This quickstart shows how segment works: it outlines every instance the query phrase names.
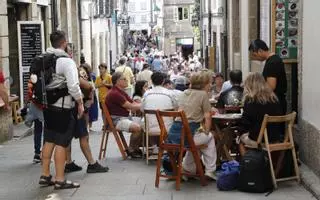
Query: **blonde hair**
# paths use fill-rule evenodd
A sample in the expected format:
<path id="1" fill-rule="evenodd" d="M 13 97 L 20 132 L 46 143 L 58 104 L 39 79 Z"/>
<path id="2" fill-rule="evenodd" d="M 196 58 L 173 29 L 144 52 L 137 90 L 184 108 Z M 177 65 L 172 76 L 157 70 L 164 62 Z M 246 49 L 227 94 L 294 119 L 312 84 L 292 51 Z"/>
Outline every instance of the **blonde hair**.
<path id="1" fill-rule="evenodd" d="M 190 79 L 191 89 L 195 89 L 200 90 L 204 89 L 207 84 L 211 82 L 212 82 L 212 76 L 210 72 L 206 71 L 201 71 L 203 72 L 194 73 L 191 77 Z"/>
<path id="2" fill-rule="evenodd" d="M 244 83 L 244 101 L 251 102 L 257 102 L 262 104 L 278 102 L 278 98 L 276 96 L 273 91 L 266 82 L 264 78 L 261 74 L 257 73 L 250 73 L 246 79 Z"/>

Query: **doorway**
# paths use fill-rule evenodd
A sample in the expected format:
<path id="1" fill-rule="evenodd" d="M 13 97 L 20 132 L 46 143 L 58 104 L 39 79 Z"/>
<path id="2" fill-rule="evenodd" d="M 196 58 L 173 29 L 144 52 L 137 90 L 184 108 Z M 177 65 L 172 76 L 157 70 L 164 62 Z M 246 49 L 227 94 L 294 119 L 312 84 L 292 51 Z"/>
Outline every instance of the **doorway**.
<path id="1" fill-rule="evenodd" d="M 188 58 L 189 55 L 193 55 L 194 47 L 193 45 L 182 45 L 181 48 L 182 54 L 185 59 L 189 59 Z"/>

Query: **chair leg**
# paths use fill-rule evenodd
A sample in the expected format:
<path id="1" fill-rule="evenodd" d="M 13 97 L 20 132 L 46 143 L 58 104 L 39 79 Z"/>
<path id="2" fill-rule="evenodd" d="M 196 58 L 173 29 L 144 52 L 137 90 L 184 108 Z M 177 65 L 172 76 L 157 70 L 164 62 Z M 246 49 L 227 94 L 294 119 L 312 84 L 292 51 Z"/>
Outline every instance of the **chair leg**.
<path id="1" fill-rule="evenodd" d="M 170 161 L 172 168 L 174 176 L 178 175 L 177 174 L 178 168 L 177 170 L 177 165 L 176 161 L 177 161 L 175 156 L 175 152 L 168 152 L 169 158 L 170 156 Z"/>
<path id="2" fill-rule="evenodd" d="M 297 160 L 295 148 L 293 146 L 292 151 L 292 153 L 294 165 L 295 175 L 297 176 L 297 180 L 299 184 L 301 180 L 300 178 L 300 174 Z"/>
<path id="3" fill-rule="evenodd" d="M 157 187 L 159 187 L 160 175 L 161 171 L 160 173 L 161 167 L 161 161 L 163 154 L 164 150 L 161 148 L 160 147 L 159 151 L 157 163 L 156 174 L 155 187 L 159 188 Z"/>
<path id="4" fill-rule="evenodd" d="M 126 140 L 122 132 L 118 132 L 119 135 L 121 139 L 124 149 L 127 151 L 129 148 L 127 144 Z"/>
<path id="5" fill-rule="evenodd" d="M 104 131 L 102 135 L 101 143 L 100 147 L 99 156 L 99 160 L 102 160 L 103 156 L 103 152 L 105 151 L 105 144 L 106 132 Z"/>
<path id="6" fill-rule="evenodd" d="M 268 154 L 270 167 L 271 173 L 273 184 L 275 189 L 277 189 L 277 185 L 274 169 L 272 159 L 270 151 L 268 150 L 267 152 Z"/>
<path id="7" fill-rule="evenodd" d="M 126 150 L 124 147 L 124 145 L 121 138 L 121 134 L 118 132 L 113 132 L 113 134 L 117 143 L 119 149 L 121 153 L 124 160 L 128 157 L 127 156 L 125 149 Z"/>
<path id="8" fill-rule="evenodd" d="M 178 191 L 180 190 L 181 180 L 183 167 L 182 167 L 183 151 L 180 151 L 179 153 L 178 164 L 177 168 L 176 183 L 176 190 Z"/>
<path id="9" fill-rule="evenodd" d="M 146 162 L 148 166 L 149 160 L 149 137 L 147 133 L 146 134 L 145 138 L 146 140 Z"/>
<path id="10" fill-rule="evenodd" d="M 105 144 L 105 150 L 103 154 L 103 157 L 106 158 L 107 145 L 108 145 L 109 132 L 106 133 Z"/>

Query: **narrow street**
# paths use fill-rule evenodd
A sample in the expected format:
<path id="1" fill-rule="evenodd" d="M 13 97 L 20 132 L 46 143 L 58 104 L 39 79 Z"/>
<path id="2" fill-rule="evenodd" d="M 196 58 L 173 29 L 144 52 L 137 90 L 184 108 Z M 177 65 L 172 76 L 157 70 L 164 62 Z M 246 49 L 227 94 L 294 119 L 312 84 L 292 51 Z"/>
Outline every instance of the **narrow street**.
<path id="1" fill-rule="evenodd" d="M 12 141 L 6 143 L 0 146 L 0 156 L 1 160 L 0 171 L 0 200 L 41 200 L 45 199 L 56 200 L 90 200 L 157 200 L 190 200 L 201 199 L 201 200 L 224 199 L 250 200 L 261 199 L 266 199 L 265 194 L 253 194 L 236 191 L 222 192 L 217 190 L 215 182 L 211 182 L 208 186 L 202 187 L 199 181 L 182 182 L 181 191 L 175 191 L 174 181 L 161 180 L 159 189 L 154 187 L 155 173 L 155 163 L 151 162 L 148 166 L 142 159 L 134 160 L 123 160 L 111 135 L 108 145 L 107 160 L 101 163 L 109 165 L 110 170 L 108 173 L 96 174 L 88 174 L 85 172 L 87 167 L 85 159 L 80 150 L 78 141 L 73 141 L 73 159 L 84 168 L 82 171 L 68 174 L 67 178 L 79 182 L 82 186 L 78 189 L 58 191 L 53 190 L 53 187 L 40 188 L 38 183 L 41 167 L 39 164 L 32 164 L 33 152 L 33 135 L 20 140 Z M 302 200 L 316 199 L 304 187 L 293 181 L 280 184 L 278 189 L 268 196 L 267 199 L 281 200 L 287 200 L 304 199 Z M 100 143 L 100 132 L 95 132 L 90 135 L 90 142 L 94 156 L 98 155 Z M 101 122 L 95 122 L 93 130 L 99 130 L 101 126 Z"/>

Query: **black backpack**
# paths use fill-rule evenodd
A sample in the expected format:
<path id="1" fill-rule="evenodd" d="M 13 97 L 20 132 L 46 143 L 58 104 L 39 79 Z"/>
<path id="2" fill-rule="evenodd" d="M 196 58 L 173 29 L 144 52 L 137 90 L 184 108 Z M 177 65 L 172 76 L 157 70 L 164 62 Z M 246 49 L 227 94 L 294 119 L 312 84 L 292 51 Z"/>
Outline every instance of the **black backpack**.
<path id="1" fill-rule="evenodd" d="M 243 157 L 240 163 L 240 173 L 238 179 L 238 187 L 237 185 L 238 190 L 246 192 L 258 193 L 262 193 L 272 191 L 273 187 L 268 156 L 265 152 L 259 149 L 249 149 Z"/>
<path id="2" fill-rule="evenodd" d="M 52 88 L 48 91 L 46 86 L 52 82 L 54 78 L 53 74 L 55 74 L 56 70 L 56 61 L 61 57 L 67 57 L 65 56 L 57 56 L 54 54 L 49 53 L 45 53 L 35 57 L 32 62 L 30 69 L 30 73 L 33 77 L 35 74 L 37 78 L 36 82 L 32 82 L 32 77 L 31 80 L 32 85 L 33 83 L 32 91 L 33 93 L 32 98 L 36 103 L 41 105 L 45 108 L 49 105 L 54 103 L 60 98 L 68 95 L 68 89 L 66 86 L 62 88 L 61 87 L 57 88 Z"/>

